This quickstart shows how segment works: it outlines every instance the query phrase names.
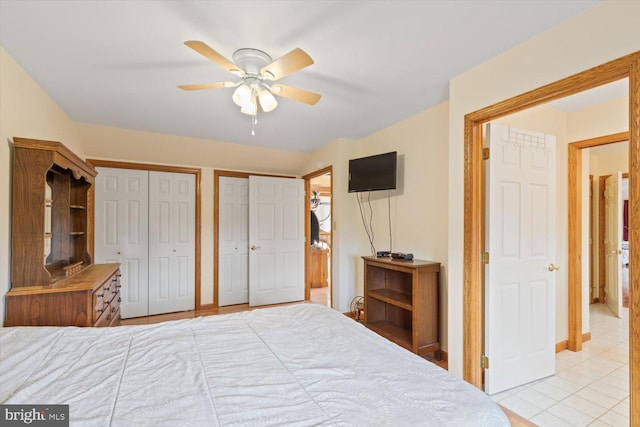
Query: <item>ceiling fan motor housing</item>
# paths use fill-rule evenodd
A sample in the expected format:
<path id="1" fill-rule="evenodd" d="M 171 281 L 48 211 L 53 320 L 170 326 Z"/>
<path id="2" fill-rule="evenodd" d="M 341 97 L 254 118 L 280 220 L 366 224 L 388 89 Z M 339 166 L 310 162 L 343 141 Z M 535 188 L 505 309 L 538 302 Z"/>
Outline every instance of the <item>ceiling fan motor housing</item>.
<path id="1" fill-rule="evenodd" d="M 232 56 L 234 63 L 240 67 L 248 76 L 258 78 L 261 74 L 261 69 L 272 62 L 271 56 L 260 50 L 251 48 L 243 48 L 235 51 Z"/>

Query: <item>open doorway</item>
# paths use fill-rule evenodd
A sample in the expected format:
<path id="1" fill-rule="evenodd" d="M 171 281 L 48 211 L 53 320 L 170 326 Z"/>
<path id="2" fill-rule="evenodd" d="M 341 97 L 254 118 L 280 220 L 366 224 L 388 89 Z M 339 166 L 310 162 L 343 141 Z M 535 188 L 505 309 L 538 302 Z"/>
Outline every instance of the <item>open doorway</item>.
<path id="1" fill-rule="evenodd" d="M 620 287 L 622 296 L 621 306 L 629 308 L 629 232 L 628 225 L 629 217 L 628 213 L 629 201 L 629 140 L 588 148 L 589 164 L 589 174 L 593 176 L 593 199 L 590 212 L 590 224 L 592 231 L 589 241 L 594 243 L 591 249 L 591 266 L 593 302 L 607 303 L 607 285 L 610 278 L 618 277 L 615 288 Z M 605 185 L 608 179 L 617 174 L 621 172 L 619 211 L 620 228 L 617 233 L 621 236 L 618 242 L 613 242 L 616 253 L 611 255 L 606 249 L 606 235 L 607 225 Z M 607 275 L 607 261 L 608 257 L 615 257 L 614 265 L 619 264 L 620 274 Z"/>
<path id="2" fill-rule="evenodd" d="M 332 249 L 333 245 L 332 232 L 333 221 L 332 216 L 333 205 L 332 188 L 332 167 L 330 166 L 305 176 L 305 188 L 308 201 L 308 208 L 306 212 L 307 219 L 306 274 L 306 285 L 305 298 L 315 303 L 331 307 L 332 273 Z"/>
<path id="3" fill-rule="evenodd" d="M 638 117 L 637 89 L 640 71 L 637 67 L 638 53 L 613 61 L 515 97 L 465 115 L 465 154 L 464 255 L 463 289 L 464 295 L 464 346 L 463 361 L 464 379 L 478 387 L 482 387 L 482 368 L 480 362 L 482 354 L 483 303 L 482 296 L 483 266 L 481 258 L 483 246 L 483 219 L 481 214 L 484 202 L 481 183 L 482 169 L 482 124 L 500 117 L 630 76 L 630 86 L 629 117 Z M 580 256 L 581 239 L 569 239 L 568 267 L 569 285 L 568 294 L 570 300 L 582 301 Z M 635 203 L 640 186 L 634 187 L 634 180 L 638 169 L 638 153 L 630 149 L 630 177 L 629 211 L 631 240 L 635 237 L 634 222 L 639 204 Z M 569 348 L 579 350 L 582 344 L 582 330 L 581 313 L 569 307 Z M 629 319 L 633 319 L 638 309 L 633 298 L 634 287 L 638 279 L 636 270 L 631 269 L 629 273 L 631 298 Z M 638 384 L 632 372 L 640 369 L 640 358 L 630 357 L 631 389 Z M 629 135 L 631 147 L 637 144 L 638 132 L 637 122 L 631 121 Z M 635 335 L 637 324 L 630 321 L 631 350 L 640 336 Z M 569 165 L 579 162 L 576 146 L 573 153 L 570 148 L 568 158 Z M 581 221 L 578 215 L 575 221 L 569 224 L 569 232 L 581 229 Z M 640 406 L 640 400 L 631 392 L 631 413 Z M 576 198 L 570 197 L 569 212 L 577 212 Z M 570 176 L 569 182 L 570 192 L 580 183 Z M 635 257 L 635 252 L 630 252 L 630 264 Z"/>
<path id="4" fill-rule="evenodd" d="M 537 263 L 540 273 L 557 276 L 559 286 L 542 286 L 543 278 L 535 281 L 536 292 L 525 292 L 527 281 L 519 281 L 520 297 L 539 295 L 541 310 L 528 313 L 521 309 L 517 314 L 530 320 L 534 314 L 551 314 L 542 308 L 554 307 L 547 300 L 556 298 L 558 310 L 554 328 L 542 328 L 545 323 L 539 319 L 532 323 L 540 328 L 540 334 L 518 331 L 518 335 L 548 337 L 555 332 L 556 342 L 544 340 L 545 355 L 552 361 L 555 353 L 570 347 L 567 331 L 576 312 L 582 320 L 580 342 L 591 339 L 589 320 L 589 277 L 588 261 L 589 245 L 588 194 L 589 174 L 596 174 L 595 181 L 601 175 L 594 159 L 590 169 L 588 149 L 577 158 L 581 163 L 572 162 L 567 159 L 567 139 L 573 136 L 591 136 L 600 129 L 619 129 L 626 125 L 628 118 L 624 110 L 627 103 L 629 80 L 624 79 L 588 92 L 563 99 L 562 106 L 558 101 L 510 114 L 491 121 L 491 124 L 507 126 L 503 133 L 494 132 L 504 143 L 504 148 L 492 146 L 485 156 L 484 166 L 505 163 L 508 168 L 507 182 L 492 191 L 484 189 L 487 206 L 496 198 L 511 196 L 518 200 L 497 204 L 510 212 L 509 221 L 501 220 L 495 223 L 501 227 L 490 227 L 485 222 L 485 232 L 488 238 L 498 232 L 497 242 L 504 247 L 484 247 L 490 254 L 491 263 L 486 267 L 500 270 L 501 260 L 508 254 L 506 268 L 514 266 L 514 257 L 532 252 L 531 261 Z M 515 168 L 531 163 L 533 169 L 547 178 L 550 173 L 543 173 L 552 152 L 545 139 L 546 135 L 540 132 L 560 135 L 561 148 L 559 152 L 557 192 L 549 202 L 541 199 L 548 191 L 536 181 L 535 185 L 515 185 Z M 533 197 L 536 201 L 535 206 L 548 207 L 550 201 L 558 201 L 557 219 L 543 221 L 543 214 L 532 216 L 532 208 L 525 208 L 525 201 Z M 629 144 L 620 144 L 624 166 L 609 158 L 600 160 L 601 171 L 612 168 L 628 171 Z M 628 131 L 615 136 L 616 140 L 599 136 L 590 142 L 580 141 L 584 148 L 606 144 L 613 150 L 613 142 L 629 139 Z M 571 280 L 567 265 L 581 259 L 586 261 L 581 267 L 583 280 L 577 279 Z M 515 326 L 509 328 L 486 321 L 486 329 L 499 337 L 515 330 Z M 584 202 L 567 200 L 566 186 L 581 189 Z M 567 253 L 565 240 L 569 230 L 573 230 L 568 239 L 573 244 L 584 236 L 578 253 Z M 495 359 L 495 353 L 486 349 L 494 373 L 499 370 L 501 358 Z M 552 231 L 558 225 L 558 240 L 549 246 L 557 252 L 554 259 L 544 243 L 556 237 Z M 568 295 L 569 283 L 577 284 L 583 300 Z M 517 231 L 524 228 L 527 224 L 531 225 L 534 237 L 524 234 L 520 239 Z M 507 309 L 511 307 L 533 307 L 530 301 L 523 304 L 508 304 Z M 495 300 L 488 312 L 496 316 L 495 309 L 499 306 Z M 537 129 L 531 134 L 513 127 Z M 575 178 L 567 178 L 566 171 L 573 168 Z M 534 274 L 525 274 L 528 281 L 533 280 Z M 582 226 L 573 223 L 582 216 Z M 515 380 L 516 375 L 508 375 L 508 380 Z M 510 279 L 504 284 L 513 284 L 517 282 Z M 560 213 L 569 211 L 568 223 L 565 214 Z M 516 360 L 511 356 L 508 361 L 512 363 Z M 582 172 L 575 172 L 581 164 Z M 500 341 L 502 348 L 510 348 Z M 528 357 L 532 352 L 522 351 Z M 490 284 L 498 280 L 489 278 Z M 582 186 L 575 186 L 581 179 Z M 498 238 L 501 230 L 504 238 Z M 524 344 L 518 344 L 518 352 Z M 487 379 L 485 375 L 485 391 L 487 386 Z M 535 357 L 536 363 L 542 358 Z M 485 296 L 490 295 L 485 288 Z M 526 369 L 528 375 L 532 369 Z"/>

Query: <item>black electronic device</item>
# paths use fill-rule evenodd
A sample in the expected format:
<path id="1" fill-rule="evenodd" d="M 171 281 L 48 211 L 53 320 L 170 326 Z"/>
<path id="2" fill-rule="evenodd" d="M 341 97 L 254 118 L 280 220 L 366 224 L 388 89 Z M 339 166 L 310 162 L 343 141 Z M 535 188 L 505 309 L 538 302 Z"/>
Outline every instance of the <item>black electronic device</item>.
<path id="1" fill-rule="evenodd" d="M 390 256 L 391 252 L 389 251 L 377 251 L 376 256 L 379 257 L 386 257 Z"/>
<path id="2" fill-rule="evenodd" d="M 411 253 L 407 253 L 395 252 L 390 254 L 391 258 L 395 259 L 396 260 L 413 260 L 413 254 Z"/>
<path id="3" fill-rule="evenodd" d="M 387 153 L 349 160 L 349 180 L 348 189 L 349 193 L 358 192 L 396 189 L 397 161 L 397 151 Z"/>

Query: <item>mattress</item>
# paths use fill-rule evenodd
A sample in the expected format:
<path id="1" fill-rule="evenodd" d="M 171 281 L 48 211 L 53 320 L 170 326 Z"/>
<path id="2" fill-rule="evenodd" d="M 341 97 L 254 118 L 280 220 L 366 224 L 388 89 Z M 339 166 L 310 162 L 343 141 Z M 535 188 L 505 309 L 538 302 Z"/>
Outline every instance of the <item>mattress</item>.
<path id="1" fill-rule="evenodd" d="M 248 426 L 373 426 L 509 426 L 507 418 L 497 405 L 482 392 L 444 370 L 368 330 L 360 324 L 329 308 L 312 304 L 298 304 L 223 315 L 145 325 L 103 328 L 49 327 L 0 328 L 0 402 L 7 404 L 69 404 L 71 425 L 92 426 Z"/>

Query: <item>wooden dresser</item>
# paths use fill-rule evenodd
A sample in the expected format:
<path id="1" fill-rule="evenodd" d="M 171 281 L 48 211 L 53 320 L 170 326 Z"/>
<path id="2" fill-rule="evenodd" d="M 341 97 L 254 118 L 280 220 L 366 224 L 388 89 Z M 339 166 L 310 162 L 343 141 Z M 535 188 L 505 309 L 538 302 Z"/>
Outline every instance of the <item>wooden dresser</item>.
<path id="1" fill-rule="evenodd" d="M 60 142 L 13 137 L 13 150 L 11 256 L 11 289 L 5 296 L 6 311 L 5 326 L 111 326 L 119 323 L 120 285 L 119 264 L 93 265 L 94 222 L 92 200 L 96 170 L 78 157 Z"/>
<path id="2" fill-rule="evenodd" d="M 5 296 L 6 306 L 6 315 L 5 326 L 115 326 L 120 324 L 120 278 L 119 263 L 110 264 L 94 264 L 73 275 L 58 281 L 54 285 L 12 288 Z"/>

